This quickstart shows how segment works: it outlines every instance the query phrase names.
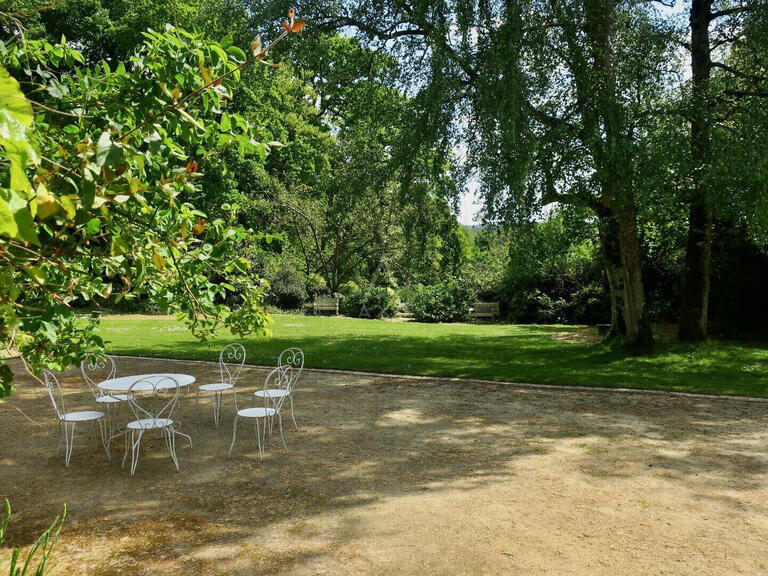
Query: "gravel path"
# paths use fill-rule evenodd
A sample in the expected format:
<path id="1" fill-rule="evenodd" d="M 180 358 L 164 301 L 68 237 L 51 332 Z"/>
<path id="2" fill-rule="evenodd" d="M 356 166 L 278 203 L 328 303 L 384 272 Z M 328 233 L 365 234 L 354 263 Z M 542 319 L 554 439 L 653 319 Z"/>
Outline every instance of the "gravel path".
<path id="1" fill-rule="evenodd" d="M 56 428 L 50 404 L 20 377 L 18 393 L 0 406 L 0 498 L 8 496 L 14 509 L 8 544 L 29 545 L 66 502 L 69 515 L 52 560 L 62 574 L 335 574 L 768 574 L 768 404 L 743 400 L 605 391 L 517 387 L 504 384 L 307 371 L 296 396 L 299 430 L 286 426 L 287 455 L 276 436 L 268 440 L 264 463 L 259 462 L 255 436 L 249 426 L 242 427 L 231 461 L 226 456 L 231 437 L 232 407 L 225 402 L 222 426 L 215 430 L 209 402 L 195 414 L 193 395 L 182 400 L 182 426 L 195 440 L 194 448 L 178 446 L 181 473 L 176 473 L 161 441 L 144 447 L 135 478 L 120 468 L 122 442 L 113 443 L 113 462 L 81 431 L 69 470 L 55 454 Z M 121 358 L 118 374 L 171 371 L 193 373 L 201 383 L 219 373 L 214 364 Z M 63 378 L 68 409 L 92 408 L 92 399 L 75 371 Z M 266 371 L 247 367 L 241 379 L 241 405 L 247 404 Z"/>

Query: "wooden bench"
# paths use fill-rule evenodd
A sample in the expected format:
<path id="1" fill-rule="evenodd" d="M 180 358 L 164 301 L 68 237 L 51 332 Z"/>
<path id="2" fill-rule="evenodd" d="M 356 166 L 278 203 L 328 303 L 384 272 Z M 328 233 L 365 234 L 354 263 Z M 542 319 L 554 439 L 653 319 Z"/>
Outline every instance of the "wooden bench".
<path id="1" fill-rule="evenodd" d="M 607 336 L 609 332 L 611 327 L 611 323 L 599 323 L 601 324 L 596 324 L 597 332 L 598 332 L 598 336 Z"/>
<path id="2" fill-rule="evenodd" d="M 329 311 L 334 312 L 337 316 L 339 312 L 339 298 L 334 297 L 318 296 L 315 301 L 313 306 L 314 314 L 316 315 L 320 312 L 325 311 Z"/>
<path id="3" fill-rule="evenodd" d="M 493 320 L 499 316 L 499 302 L 477 302 L 470 310 L 470 321 L 475 321 L 479 318 L 489 318 Z"/>

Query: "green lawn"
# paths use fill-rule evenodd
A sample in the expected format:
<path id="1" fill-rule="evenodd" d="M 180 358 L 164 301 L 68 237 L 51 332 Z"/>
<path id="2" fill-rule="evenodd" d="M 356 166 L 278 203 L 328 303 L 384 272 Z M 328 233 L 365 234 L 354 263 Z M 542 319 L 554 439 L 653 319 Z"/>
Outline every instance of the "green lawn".
<path id="1" fill-rule="evenodd" d="M 314 317 L 294 315 L 274 315 L 273 337 L 249 337 L 243 340 L 249 364 L 273 365 L 280 351 L 289 346 L 298 346 L 305 350 L 307 367 L 344 369 L 409 374 L 502 380 L 518 382 L 676 390 L 708 393 L 768 396 L 768 346 L 718 341 L 695 347 L 668 341 L 660 342 L 657 353 L 647 357 L 632 357 L 619 348 L 598 344 L 571 343 L 557 338 L 574 329 L 568 326 L 455 324 L 435 325 L 333 317 Z M 211 345 L 194 340 L 184 326 L 171 317 L 125 316 L 104 316 L 100 333 L 106 339 L 111 353 L 128 355 L 215 360 L 221 345 L 234 340 L 229 333 L 221 333 Z"/>

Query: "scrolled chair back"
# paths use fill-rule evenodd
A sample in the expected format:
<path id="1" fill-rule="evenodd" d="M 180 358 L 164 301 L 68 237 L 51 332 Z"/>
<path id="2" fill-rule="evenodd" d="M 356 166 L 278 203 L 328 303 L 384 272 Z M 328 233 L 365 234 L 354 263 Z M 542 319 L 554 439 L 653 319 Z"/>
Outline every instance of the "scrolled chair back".
<path id="1" fill-rule="evenodd" d="M 245 362 L 245 349 L 240 343 L 232 343 L 227 345 L 220 351 L 219 362 L 221 382 L 235 385 Z"/>
<path id="2" fill-rule="evenodd" d="M 94 354 L 89 356 L 81 362 L 81 372 L 86 382 L 94 397 L 98 398 L 103 395 L 101 391 L 98 387 L 98 383 L 114 378 L 116 374 L 116 365 L 114 359 L 110 356 L 106 354 Z"/>
<path id="3" fill-rule="evenodd" d="M 278 366 L 269 372 L 265 379 L 264 386 L 264 391 L 277 389 L 290 391 L 290 389 L 292 382 L 292 376 L 293 368 L 289 365 L 284 366 Z M 285 395 L 277 398 L 276 405 L 272 406 L 279 411 L 285 399 Z M 268 396 L 269 395 L 265 395 L 265 403 Z"/>
<path id="4" fill-rule="evenodd" d="M 302 350 L 296 347 L 292 347 L 284 350 L 280 355 L 278 359 L 278 367 L 291 367 L 290 376 L 289 389 L 292 389 L 295 385 L 303 369 L 304 363 L 304 354 Z"/>
<path id="5" fill-rule="evenodd" d="M 51 401 L 55 412 L 58 418 L 61 419 L 65 411 L 62 392 L 60 384 L 56 376 L 48 369 L 42 371 L 42 377 L 44 385 Z"/>
<path id="6" fill-rule="evenodd" d="M 178 381 L 170 375 L 162 375 L 154 377 L 146 377 L 139 379 L 132 384 L 128 391 L 128 401 L 136 420 L 143 420 L 147 419 L 155 421 L 162 419 L 171 419 L 175 408 L 178 403 L 180 388 Z"/>

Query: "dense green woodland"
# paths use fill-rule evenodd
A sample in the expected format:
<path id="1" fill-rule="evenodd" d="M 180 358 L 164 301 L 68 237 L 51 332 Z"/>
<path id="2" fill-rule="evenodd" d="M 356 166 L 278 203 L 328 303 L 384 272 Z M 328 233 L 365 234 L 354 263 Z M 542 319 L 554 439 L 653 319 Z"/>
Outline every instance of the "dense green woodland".
<path id="1" fill-rule="evenodd" d="M 32 367 L 67 365 L 102 343 L 84 309 L 149 310 L 180 314 L 198 337 L 206 340 L 222 325 L 239 335 L 269 330 L 264 306 L 301 309 L 323 294 L 340 294 L 345 315 L 388 317 L 405 305 L 419 321 L 464 321 L 474 300 L 499 300 L 503 318 L 513 322 L 611 323 L 611 333 L 642 352 L 653 347 L 652 323 L 678 324 L 680 339 L 700 341 L 709 335 L 763 335 L 768 325 L 768 59 L 768 6 L 760 0 L 662 2 L 598 0 L 301 1 L 290 14 L 283 3 L 230 0 L 72 0 L 50 4 L 30 0 L 0 1 L 0 304 L 4 342 L 21 350 Z M 482 225 L 464 228 L 455 219 L 459 197 L 468 186 L 478 188 Z"/>

